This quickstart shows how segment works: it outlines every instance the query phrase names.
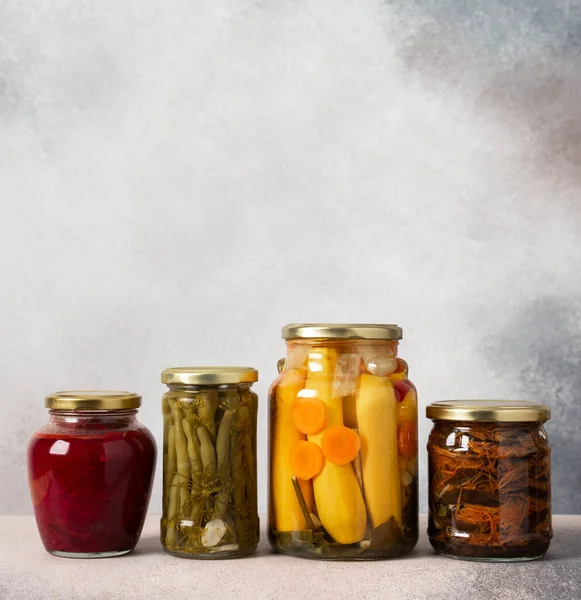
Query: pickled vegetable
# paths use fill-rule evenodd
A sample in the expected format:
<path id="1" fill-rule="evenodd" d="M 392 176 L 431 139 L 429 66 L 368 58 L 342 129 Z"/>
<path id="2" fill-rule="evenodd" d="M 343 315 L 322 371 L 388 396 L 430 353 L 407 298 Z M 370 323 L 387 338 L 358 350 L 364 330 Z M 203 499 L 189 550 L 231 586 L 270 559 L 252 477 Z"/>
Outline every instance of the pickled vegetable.
<path id="1" fill-rule="evenodd" d="M 417 541 L 417 400 L 415 388 L 407 378 L 407 364 L 396 356 L 397 342 L 346 340 L 294 340 L 289 346 L 289 359 L 280 362 L 282 372 L 271 388 L 269 538 L 272 546 L 281 552 L 297 556 L 345 559 L 379 558 L 402 555 L 412 550 Z"/>
<path id="2" fill-rule="evenodd" d="M 432 546 L 439 553 L 470 559 L 485 560 L 506 560 L 539 558 L 547 551 L 552 535 L 550 493 L 550 451 L 544 430 L 539 423 L 502 423 L 443 421 L 436 423 L 428 442 L 429 464 L 429 513 L 428 532 Z"/>
<path id="3" fill-rule="evenodd" d="M 79 556 L 121 554 L 132 550 L 139 539 L 145 518 L 152 484 L 156 453 L 155 442 L 150 432 L 130 417 L 122 416 L 81 413 L 72 419 L 55 414 L 51 415 L 51 423 L 36 433 L 30 441 L 27 452 L 30 489 L 38 527 L 42 541 L 47 551 L 58 555 Z"/>
<path id="4" fill-rule="evenodd" d="M 166 551 L 179 555 L 209 557 L 213 555 L 236 556 L 254 551 L 258 541 L 259 525 L 257 512 L 256 463 L 256 430 L 257 396 L 248 389 L 223 386 L 223 388 L 170 391 L 164 395 L 163 404 L 165 436 L 164 452 L 163 515 L 161 522 L 161 541 Z"/>
<path id="5" fill-rule="evenodd" d="M 336 464 L 327 458 L 321 471 L 313 480 L 314 495 L 320 521 L 333 539 L 340 543 L 347 544 L 359 542 L 365 534 L 366 522 L 366 511 L 362 495 L 354 470 L 350 464 Z M 335 349 L 320 347 L 309 353 L 309 367 L 305 390 L 301 392 L 308 396 L 314 395 L 326 404 L 328 427 L 343 426 L 343 417 L 342 398 L 332 396 L 333 374 L 338 361 Z M 327 429 L 321 433 L 308 436 L 309 441 L 320 446 Z"/>
<path id="6" fill-rule="evenodd" d="M 391 381 L 372 375 L 363 374 L 361 378 L 357 400 L 357 410 L 359 429 L 363 441 L 362 454 L 362 476 L 366 499 L 372 525 L 376 527 L 392 518 L 400 525 L 402 520 L 401 509 L 401 497 L 398 454 L 397 431 L 397 402 Z"/>
<path id="7" fill-rule="evenodd" d="M 297 430 L 292 423 L 292 408 L 299 392 L 304 388 L 306 379 L 306 371 L 295 369 L 290 369 L 282 374 L 271 401 L 272 411 L 271 440 L 271 502 L 272 508 L 270 515 L 275 528 L 280 532 L 305 530 L 307 526 L 304 513 L 301 509 L 292 481 L 294 474 L 291 464 L 291 453 L 297 442 L 306 440 L 306 436 Z M 312 508 L 313 500 L 312 481 L 298 481 L 309 513 Z"/>

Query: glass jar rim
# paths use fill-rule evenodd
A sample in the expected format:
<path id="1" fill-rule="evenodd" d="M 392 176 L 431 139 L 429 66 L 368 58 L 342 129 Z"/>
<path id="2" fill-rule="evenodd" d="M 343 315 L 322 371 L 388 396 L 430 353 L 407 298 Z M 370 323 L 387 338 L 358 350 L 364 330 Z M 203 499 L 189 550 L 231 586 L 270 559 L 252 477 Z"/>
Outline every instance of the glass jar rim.
<path id="1" fill-rule="evenodd" d="M 75 411 L 79 412 L 127 410 L 130 409 L 136 409 L 140 407 L 142 398 L 139 394 L 127 391 L 109 390 L 72 390 L 68 391 L 61 391 L 48 395 L 45 399 L 45 407 L 53 411 Z"/>
<path id="2" fill-rule="evenodd" d="M 432 420 L 455 421 L 500 422 L 543 422 L 549 420 L 551 416 L 550 408 L 546 405 L 539 402 L 526 400 L 464 399 L 462 400 L 445 400 L 433 402 L 426 407 L 426 416 Z"/>
<path id="3" fill-rule="evenodd" d="M 293 323 L 283 326 L 281 332 L 282 338 L 286 340 L 297 339 L 355 339 L 378 340 L 401 340 L 403 336 L 403 332 L 402 328 L 395 324 L 373 324 L 351 323 Z"/>
<path id="4" fill-rule="evenodd" d="M 207 366 L 203 367 L 177 367 L 165 369 L 161 375 L 161 382 L 168 385 L 176 384 L 187 385 L 221 385 L 247 383 L 253 383 L 258 381 L 258 371 L 252 367 L 236 366 Z"/>

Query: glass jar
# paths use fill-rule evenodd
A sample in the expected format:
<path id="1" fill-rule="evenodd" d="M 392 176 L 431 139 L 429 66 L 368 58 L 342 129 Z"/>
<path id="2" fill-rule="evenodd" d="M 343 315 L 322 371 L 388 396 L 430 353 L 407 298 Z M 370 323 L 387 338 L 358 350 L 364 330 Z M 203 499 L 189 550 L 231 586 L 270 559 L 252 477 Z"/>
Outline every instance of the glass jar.
<path id="1" fill-rule="evenodd" d="M 376 559 L 405 555 L 415 547 L 418 537 L 417 443 L 417 397 L 414 385 L 409 380 L 407 363 L 396 356 L 402 331 L 397 325 L 319 324 L 292 324 L 283 327 L 282 334 L 287 344 L 287 356 L 279 362 L 279 376 L 270 388 L 270 421 L 269 542 L 275 550 L 292 556 L 327 559 Z"/>
<path id="2" fill-rule="evenodd" d="M 429 539 L 436 552 L 454 558 L 488 561 L 508 561 L 531 560 L 542 557 L 548 550 L 552 536 L 551 517 L 550 449 L 543 423 L 550 418 L 550 409 L 542 404 L 526 401 L 464 400 L 434 402 L 427 407 L 427 416 L 435 421 L 428 441 L 429 469 Z"/>
<path id="3" fill-rule="evenodd" d="M 250 388 L 258 379 L 258 371 L 247 367 L 184 367 L 167 369 L 162 374 L 162 382 L 169 386 L 169 391 L 163 396 L 162 405 L 164 424 L 163 489 L 163 513 L 161 521 L 161 542 L 165 551 L 176 556 L 191 558 L 233 558 L 245 556 L 255 551 L 259 537 L 259 521 L 257 503 L 256 436 L 258 397 Z"/>
<path id="4" fill-rule="evenodd" d="M 134 549 L 140 536 L 149 503 L 156 458 L 156 444 L 149 430 L 136 420 L 137 409 L 141 404 L 141 397 L 134 393 L 111 391 L 69 391 L 55 393 L 46 398 L 45 403 L 50 415 L 48 423 L 34 434 L 28 446 L 27 457 L 30 491 L 40 536 L 47 551 L 58 556 L 81 558 L 107 557 L 125 554 Z"/>

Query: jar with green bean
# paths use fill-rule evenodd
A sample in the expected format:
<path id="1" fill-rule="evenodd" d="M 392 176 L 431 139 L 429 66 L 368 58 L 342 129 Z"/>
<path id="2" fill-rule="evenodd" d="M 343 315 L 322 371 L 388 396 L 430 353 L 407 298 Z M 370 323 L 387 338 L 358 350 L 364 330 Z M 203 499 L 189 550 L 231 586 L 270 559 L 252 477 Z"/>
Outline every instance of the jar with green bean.
<path id="1" fill-rule="evenodd" d="M 161 542 L 165 552 L 182 557 L 207 559 L 242 557 L 255 551 L 259 537 L 259 522 L 257 504 L 256 433 L 258 397 L 250 388 L 258 378 L 257 370 L 247 367 L 185 367 L 166 369 L 162 374 L 162 380 L 169 388 L 162 401 L 164 425 L 163 458 L 163 512 L 161 522 Z"/>

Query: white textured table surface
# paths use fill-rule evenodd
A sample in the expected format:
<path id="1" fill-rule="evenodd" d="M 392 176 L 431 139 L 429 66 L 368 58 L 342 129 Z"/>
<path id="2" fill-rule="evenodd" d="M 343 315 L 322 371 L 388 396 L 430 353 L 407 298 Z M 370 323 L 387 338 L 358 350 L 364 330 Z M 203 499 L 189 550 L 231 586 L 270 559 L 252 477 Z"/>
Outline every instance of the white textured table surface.
<path id="1" fill-rule="evenodd" d="M 199 599 L 203 600 L 287 598 L 317 600 L 324 598 L 336 599 L 453 600 L 581 600 L 581 516 L 559 516 L 554 519 L 555 536 L 550 550 L 544 560 L 514 564 L 490 564 L 451 560 L 437 556 L 432 552 L 425 534 L 425 518 L 421 522 L 422 534 L 417 549 L 408 557 L 383 561 L 350 563 L 294 559 L 271 553 L 264 531 L 258 553 L 249 558 L 234 560 L 198 561 L 170 557 L 162 551 L 158 541 L 158 516 L 150 515 L 135 553 L 119 558 L 88 560 L 56 558 L 44 552 L 32 517 L 0 517 L 0 600 L 68 599 L 137 600 Z"/>

